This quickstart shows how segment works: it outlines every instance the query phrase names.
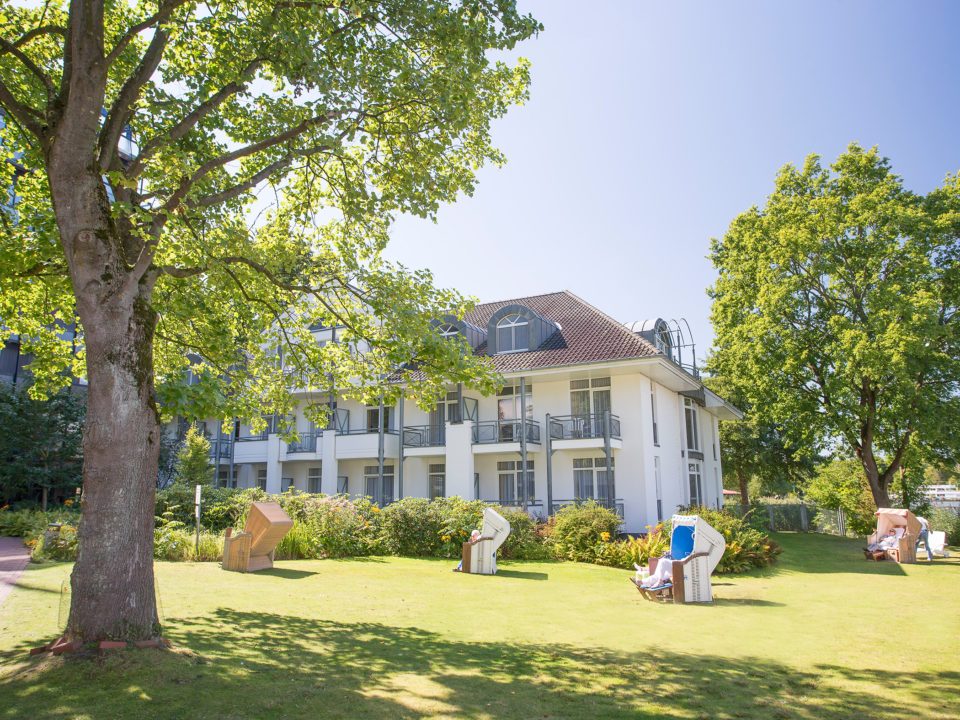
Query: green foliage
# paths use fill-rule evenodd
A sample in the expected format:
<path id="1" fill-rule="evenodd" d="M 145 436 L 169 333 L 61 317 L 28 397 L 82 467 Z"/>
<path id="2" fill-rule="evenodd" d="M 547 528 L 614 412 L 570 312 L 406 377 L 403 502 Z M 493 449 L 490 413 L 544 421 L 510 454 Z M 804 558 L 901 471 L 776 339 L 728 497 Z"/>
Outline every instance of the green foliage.
<path id="1" fill-rule="evenodd" d="M 550 526 L 544 523 L 540 523 L 523 510 L 517 509 L 500 509 L 501 513 L 510 524 L 512 530 L 498 552 L 501 558 L 509 560 L 545 560 L 553 557 L 549 543 Z"/>
<path id="2" fill-rule="evenodd" d="M 905 190 L 884 157 L 853 144 L 827 169 L 816 155 L 809 156 L 802 168 L 784 166 L 763 208 L 751 208 L 734 219 L 723 239 L 712 242 L 711 258 L 720 276 L 710 291 L 716 340 L 709 367 L 717 375 L 735 380 L 762 422 L 781 428 L 788 446 L 818 451 L 839 443 L 844 454 L 860 458 L 876 505 L 887 503 L 890 486 L 902 463 L 915 464 L 957 458 L 960 453 L 960 424 L 945 419 L 960 417 L 960 315 L 955 311 L 960 303 L 960 176 L 947 175 L 943 185 L 925 197 Z"/>
<path id="3" fill-rule="evenodd" d="M 551 528 L 550 537 L 553 547 L 554 554 L 557 558 L 585 562 L 593 562 L 596 555 L 596 548 L 600 543 L 607 542 L 615 538 L 621 522 L 619 517 L 615 512 L 600 505 L 591 500 L 585 503 L 565 506 L 551 518 Z"/>
<path id="4" fill-rule="evenodd" d="M 78 538 L 77 527 L 73 525 L 63 525 L 55 529 L 51 529 L 37 534 L 26 543 L 31 547 L 31 560 L 35 562 L 46 560 L 71 562 L 76 560 L 79 542 Z"/>
<path id="5" fill-rule="evenodd" d="M 732 513 L 707 507 L 692 507 L 684 509 L 685 513 L 698 515 L 711 526 L 723 535 L 726 542 L 726 549 L 716 569 L 717 573 L 724 574 L 744 572 L 754 568 L 772 565 L 782 550 L 778 544 L 770 539 L 768 535 L 757 527 L 758 521 L 746 516 L 742 518 Z"/>
<path id="6" fill-rule="evenodd" d="M 193 490 L 196 484 L 202 485 L 205 491 L 212 485 L 214 468 L 210 460 L 210 442 L 199 429 L 196 424 L 190 426 L 184 438 L 184 442 L 176 456 L 175 485 L 185 486 Z"/>
<path id="7" fill-rule="evenodd" d="M 79 510 L 71 500 L 69 505 L 44 512 L 36 509 L 12 510 L 6 507 L 0 509 L 0 536 L 34 538 L 47 529 L 48 525 L 52 524 L 78 525 L 80 517 Z"/>
<path id="8" fill-rule="evenodd" d="M 221 532 L 227 527 L 235 525 L 238 518 L 242 516 L 251 502 L 267 495 L 258 489 L 240 491 L 227 488 L 205 487 L 201 494 L 201 527 L 216 532 Z M 192 527 L 194 523 L 195 491 L 194 487 L 186 484 L 176 484 L 156 493 L 155 515 L 162 518 L 167 512 L 171 513 L 171 518 Z"/>
<path id="9" fill-rule="evenodd" d="M 4 428 L 0 436 L 0 502 L 8 503 L 27 498 L 37 500 L 40 492 L 44 487 L 48 493 L 48 500 L 57 501 L 73 496 L 81 483 L 82 455 L 81 443 L 84 412 L 84 401 L 66 389 L 54 395 L 46 402 L 33 399 L 23 387 L 12 388 L 5 383 L 0 383 L 0 427 Z"/>
<path id="10" fill-rule="evenodd" d="M 634 565 L 647 566 L 651 557 L 660 557 L 669 551 L 670 541 L 669 526 L 665 526 L 661 523 L 653 527 L 648 526 L 648 534 L 640 536 L 629 536 L 624 539 L 598 543 L 595 547 L 596 560 L 597 564 L 628 569 L 633 569 Z"/>
<path id="11" fill-rule="evenodd" d="M 858 535 L 865 536 L 870 534 L 877 528 L 874 513 L 876 507 L 862 467 L 856 460 L 836 460 L 818 467 L 815 476 L 806 487 L 805 497 L 825 508 L 842 509 L 847 519 L 847 526 Z"/>
<path id="12" fill-rule="evenodd" d="M 932 507 L 926 516 L 932 530 L 937 531 L 944 531 L 946 536 L 946 544 L 953 546 L 960 546 L 960 509 L 956 508 L 942 507 Z"/>

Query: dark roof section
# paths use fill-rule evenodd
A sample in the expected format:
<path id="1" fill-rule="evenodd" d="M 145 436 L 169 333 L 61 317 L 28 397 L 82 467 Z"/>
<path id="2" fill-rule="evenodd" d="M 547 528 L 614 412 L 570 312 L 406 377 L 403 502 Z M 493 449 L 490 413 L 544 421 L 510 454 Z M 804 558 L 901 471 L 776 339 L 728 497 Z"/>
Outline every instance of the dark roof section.
<path id="1" fill-rule="evenodd" d="M 486 327 L 491 316 L 499 309 L 512 304 L 524 305 L 560 327 L 541 347 L 527 352 L 506 353 L 491 356 L 496 369 L 502 373 L 550 367 L 635 358 L 662 354 L 657 348 L 624 326 L 568 291 L 483 304 L 464 316 L 464 320 L 478 327 Z M 476 355 L 487 355 L 487 343 L 476 348 Z"/>

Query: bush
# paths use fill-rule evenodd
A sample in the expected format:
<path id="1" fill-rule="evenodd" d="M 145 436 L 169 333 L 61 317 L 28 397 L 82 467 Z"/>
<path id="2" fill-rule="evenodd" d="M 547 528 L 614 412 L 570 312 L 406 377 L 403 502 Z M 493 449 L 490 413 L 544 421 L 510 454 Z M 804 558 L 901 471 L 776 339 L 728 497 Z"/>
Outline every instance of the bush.
<path id="1" fill-rule="evenodd" d="M 630 536 L 622 540 L 613 540 L 600 543 L 595 550 L 597 564 L 628 569 L 633 569 L 634 565 L 647 566 L 651 557 L 660 557 L 669 551 L 670 539 L 669 527 L 659 524 L 654 527 L 647 526 L 649 531 L 646 535 L 634 537 Z"/>
<path id="2" fill-rule="evenodd" d="M 66 561 L 71 562 L 77 560 L 78 542 L 77 527 L 70 525 L 61 525 L 58 529 L 45 530 L 31 537 L 26 543 L 31 547 L 31 561 L 38 562 L 43 560 Z"/>
<path id="3" fill-rule="evenodd" d="M 539 522 L 520 509 L 500 510 L 510 524 L 511 532 L 500 549 L 500 555 L 503 559 L 516 560 L 544 560 L 551 558 L 550 549 L 547 545 L 550 529 L 547 524 Z"/>
<path id="4" fill-rule="evenodd" d="M 442 555 L 448 556 L 449 548 L 443 552 L 445 546 L 457 532 L 448 530 L 449 523 L 445 523 L 446 513 L 441 509 L 439 500 L 432 501 L 422 498 L 407 497 L 391 504 L 382 510 L 381 530 L 384 546 L 389 554 L 395 555 L 421 557 Z"/>
<path id="5" fill-rule="evenodd" d="M 942 507 L 933 507 L 927 517 L 931 530 L 936 531 L 944 531 L 946 535 L 946 544 L 953 546 L 960 545 L 960 509 L 956 508 Z"/>
<path id="6" fill-rule="evenodd" d="M 617 514 L 591 500 L 583 504 L 567 506 L 558 511 L 551 521 L 550 537 L 555 558 L 593 563 L 596 559 L 598 548 L 615 537 L 621 521 Z"/>
<path id="7" fill-rule="evenodd" d="M 229 526 L 233 526 L 238 518 L 243 516 L 253 501 L 266 498 L 266 494 L 258 488 L 251 490 L 240 490 L 228 488 L 217 488 L 204 486 L 201 497 L 201 527 L 216 532 L 220 532 Z M 162 518 L 168 511 L 172 513 L 171 519 L 178 520 L 186 526 L 194 525 L 195 501 L 195 488 L 182 484 L 176 484 L 168 488 L 157 492 L 156 499 L 155 515 Z"/>
<path id="8" fill-rule="evenodd" d="M 721 574 L 744 572 L 751 569 L 771 565 L 782 550 L 780 546 L 770 539 L 763 531 L 751 526 L 750 512 L 744 519 L 729 512 L 706 507 L 693 507 L 682 510 L 686 514 L 696 514 L 722 534 L 726 542 L 726 549 L 715 571 Z"/>

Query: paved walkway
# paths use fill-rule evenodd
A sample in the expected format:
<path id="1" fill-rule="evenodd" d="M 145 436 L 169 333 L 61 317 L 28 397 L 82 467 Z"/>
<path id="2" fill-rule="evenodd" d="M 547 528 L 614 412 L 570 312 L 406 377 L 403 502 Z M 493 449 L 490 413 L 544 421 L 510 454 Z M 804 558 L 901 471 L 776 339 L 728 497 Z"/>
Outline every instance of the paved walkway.
<path id="1" fill-rule="evenodd" d="M 29 559 L 29 550 L 23 543 L 22 538 L 0 537 L 0 609 L 13 587 L 17 582 Z"/>

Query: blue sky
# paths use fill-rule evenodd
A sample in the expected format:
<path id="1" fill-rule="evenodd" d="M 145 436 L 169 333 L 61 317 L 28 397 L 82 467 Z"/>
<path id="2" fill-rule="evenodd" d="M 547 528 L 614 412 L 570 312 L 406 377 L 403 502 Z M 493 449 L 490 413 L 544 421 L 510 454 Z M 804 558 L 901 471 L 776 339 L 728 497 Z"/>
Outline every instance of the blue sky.
<path id="1" fill-rule="evenodd" d="M 413 267 L 430 267 L 438 284 L 489 301 L 569 289 L 622 322 L 650 317 L 686 318 L 692 328 L 699 360 L 713 341 L 706 290 L 716 276 L 707 256 L 711 237 L 720 237 L 736 214 L 765 201 L 778 169 L 816 152 L 830 162 L 852 141 L 880 148 L 908 188 L 924 194 L 960 169 L 960 2 L 862 0 L 693 2 L 518 0 L 546 26 L 543 34 L 518 49 L 532 64 L 531 100 L 494 125 L 494 140 L 509 158 L 504 168 L 484 168 L 475 194 L 440 210 L 437 223 L 402 217 L 396 224 L 386 257 Z"/>

